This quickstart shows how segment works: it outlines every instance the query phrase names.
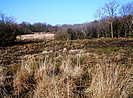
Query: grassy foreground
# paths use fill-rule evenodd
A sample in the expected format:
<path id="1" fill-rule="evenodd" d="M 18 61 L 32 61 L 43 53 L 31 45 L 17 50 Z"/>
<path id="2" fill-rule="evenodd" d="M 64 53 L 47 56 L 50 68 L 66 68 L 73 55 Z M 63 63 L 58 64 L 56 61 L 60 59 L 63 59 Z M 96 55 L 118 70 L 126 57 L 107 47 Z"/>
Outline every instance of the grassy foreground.
<path id="1" fill-rule="evenodd" d="M 21 45 L 14 46 L 5 48 L 0 50 L 0 65 L 1 63 L 0 70 L 0 97 L 4 98 L 9 97 L 13 97 L 44 98 L 103 98 L 101 97 L 110 98 L 133 98 L 133 38 L 130 39 L 99 39 L 85 40 L 63 41 L 51 41 L 40 43 L 36 43 Z"/>

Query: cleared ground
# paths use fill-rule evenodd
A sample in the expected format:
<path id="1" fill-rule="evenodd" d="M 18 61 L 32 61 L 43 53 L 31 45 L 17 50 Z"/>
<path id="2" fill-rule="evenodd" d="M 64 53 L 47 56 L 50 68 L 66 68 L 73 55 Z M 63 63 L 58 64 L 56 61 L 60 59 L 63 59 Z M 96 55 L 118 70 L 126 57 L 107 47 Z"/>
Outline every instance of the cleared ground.
<path id="1" fill-rule="evenodd" d="M 124 97 L 124 98 L 133 96 L 133 72 L 133 39 L 112 39 L 93 39 L 66 41 L 47 41 L 39 43 L 33 43 L 8 47 L 0 50 L 1 54 L 0 55 L 1 73 L 1 79 L 0 83 L 1 91 L 1 96 L 14 97 L 35 97 L 33 98 L 42 97 L 50 97 L 55 96 L 59 98 L 65 97 L 88 98 L 92 97 L 93 98 L 104 97 L 102 96 L 109 97 Z"/>

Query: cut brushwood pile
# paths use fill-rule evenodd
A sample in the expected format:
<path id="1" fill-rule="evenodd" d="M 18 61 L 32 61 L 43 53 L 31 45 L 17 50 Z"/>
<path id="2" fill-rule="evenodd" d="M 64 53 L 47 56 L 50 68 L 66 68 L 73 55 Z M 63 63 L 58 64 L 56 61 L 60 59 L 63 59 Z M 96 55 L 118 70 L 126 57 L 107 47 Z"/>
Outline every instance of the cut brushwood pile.
<path id="1" fill-rule="evenodd" d="M 23 35 L 18 35 L 16 38 L 16 42 L 27 42 L 31 41 L 38 42 L 36 41 L 40 42 L 38 41 L 50 40 L 54 40 L 55 38 L 55 34 L 49 33 L 40 32 L 38 33 L 29 34 Z"/>

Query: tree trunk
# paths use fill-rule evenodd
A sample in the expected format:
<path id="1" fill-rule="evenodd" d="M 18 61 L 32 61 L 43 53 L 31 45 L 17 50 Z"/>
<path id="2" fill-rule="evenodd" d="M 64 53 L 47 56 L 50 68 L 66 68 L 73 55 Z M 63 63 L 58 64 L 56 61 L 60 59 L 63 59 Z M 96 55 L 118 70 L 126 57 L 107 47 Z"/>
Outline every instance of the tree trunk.
<path id="1" fill-rule="evenodd" d="M 100 36 L 99 35 L 99 31 L 97 34 L 98 34 L 98 39 Z"/>
<path id="2" fill-rule="evenodd" d="M 131 29 L 132 23 L 129 27 L 129 39 L 131 36 Z"/>
<path id="3" fill-rule="evenodd" d="M 111 22 L 111 36 L 113 39 L 113 22 Z"/>
<path id="4" fill-rule="evenodd" d="M 105 33 L 106 39 L 107 37 L 107 33 Z"/>
<path id="5" fill-rule="evenodd" d="M 125 37 L 127 37 L 127 29 L 125 32 Z"/>
<path id="6" fill-rule="evenodd" d="M 131 31 L 129 31 L 129 39 L 131 36 Z"/>
<path id="7" fill-rule="evenodd" d="M 120 29 L 118 32 L 118 38 L 120 38 Z"/>

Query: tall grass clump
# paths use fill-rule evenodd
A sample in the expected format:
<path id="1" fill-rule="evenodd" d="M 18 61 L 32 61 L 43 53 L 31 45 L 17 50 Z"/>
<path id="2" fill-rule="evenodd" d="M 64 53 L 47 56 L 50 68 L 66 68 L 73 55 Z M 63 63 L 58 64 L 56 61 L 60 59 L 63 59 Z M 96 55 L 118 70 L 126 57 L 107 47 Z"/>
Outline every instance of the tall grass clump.
<path id="1" fill-rule="evenodd" d="M 0 97 L 5 96 L 6 93 L 5 92 L 4 87 L 5 75 L 3 72 L 3 68 L 4 67 L 0 66 Z"/>
<path id="2" fill-rule="evenodd" d="M 110 58 L 108 58 L 105 56 L 101 59 L 98 58 L 97 61 L 98 63 L 96 64 L 94 73 L 92 77 L 92 81 L 90 87 L 86 89 L 86 94 L 87 92 L 88 97 L 95 98 L 122 98 L 133 97 L 133 84 L 132 86 L 133 82 L 133 68 L 130 69 L 123 67 L 122 63 L 121 65 L 117 65 L 117 64 L 113 62 L 111 64 Z"/>
<path id="3" fill-rule="evenodd" d="M 29 61 L 21 66 L 20 71 L 19 69 L 14 77 L 13 85 L 14 87 L 14 94 L 17 96 L 28 96 L 33 95 L 31 96 L 35 98 L 46 97 L 54 97 L 58 98 L 69 97 L 80 97 L 82 93 L 77 91 L 80 86 L 79 81 L 81 81 L 81 77 L 82 77 L 84 73 L 83 68 L 78 64 L 73 66 L 72 63 L 71 57 L 67 55 L 63 57 L 61 63 L 57 71 L 56 64 L 57 64 L 56 60 L 47 56 L 44 57 L 43 60 L 40 60 L 40 59 L 37 61 L 34 59 L 33 58 L 30 64 Z M 78 88 L 76 87 L 79 86 Z M 83 77 L 82 79 L 84 79 Z"/>
<path id="4" fill-rule="evenodd" d="M 14 76 L 13 84 L 14 90 L 14 96 L 21 97 L 19 96 L 25 97 L 23 96 L 28 96 L 26 94 L 31 91 L 32 91 L 32 90 L 34 86 L 34 70 L 30 70 L 32 69 L 30 67 L 32 66 L 25 64 L 21 63 L 23 64 L 20 66 L 20 70 L 19 68 L 17 72 Z"/>
<path id="5" fill-rule="evenodd" d="M 60 65 L 58 74 L 55 74 L 55 65 L 50 63 L 50 62 L 47 64 L 45 64 L 39 68 L 38 73 L 37 71 L 35 77 L 36 79 L 34 80 L 38 80 L 36 82 L 37 85 L 34 91 L 34 97 L 49 97 L 62 98 L 67 97 L 67 98 L 71 97 L 69 98 L 76 97 L 80 97 L 80 95 L 77 91 L 76 93 L 77 87 L 76 89 L 77 85 L 77 81 L 78 82 L 80 81 L 80 77 L 81 77 L 83 73 L 83 69 L 78 65 L 77 66 L 76 64 L 74 68 L 71 64 L 71 60 L 69 56 L 67 56 L 62 60 L 62 64 Z M 42 79 L 39 79 L 40 78 Z"/>
<path id="6" fill-rule="evenodd" d="M 123 98 L 132 97 L 133 95 L 133 67 L 127 67 L 122 63 L 124 54 L 118 54 L 116 53 L 108 56 L 104 54 L 100 55 L 96 53 L 86 53 L 82 54 L 78 54 L 74 55 L 66 54 L 67 55 L 61 54 L 57 54 L 39 55 L 36 57 L 32 57 L 23 62 L 20 69 L 17 71 L 13 81 L 14 92 L 14 96 L 17 97 L 24 97 L 43 98 L 95 98 L 99 98 L 103 97 L 108 98 L 116 98 L 118 97 Z"/>

